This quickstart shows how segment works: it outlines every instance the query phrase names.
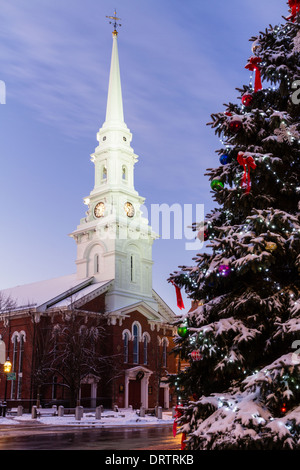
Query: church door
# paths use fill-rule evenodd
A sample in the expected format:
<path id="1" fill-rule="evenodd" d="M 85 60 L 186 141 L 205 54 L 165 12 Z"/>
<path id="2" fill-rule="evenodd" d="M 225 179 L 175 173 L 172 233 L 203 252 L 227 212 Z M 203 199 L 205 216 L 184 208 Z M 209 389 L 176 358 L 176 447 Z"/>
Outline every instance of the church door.
<path id="1" fill-rule="evenodd" d="M 81 384 L 81 405 L 85 407 L 91 407 L 91 384 Z"/>
<path id="2" fill-rule="evenodd" d="M 132 405 L 133 409 L 139 409 L 141 405 L 141 382 L 139 381 L 133 380 L 129 380 L 129 405 Z"/>

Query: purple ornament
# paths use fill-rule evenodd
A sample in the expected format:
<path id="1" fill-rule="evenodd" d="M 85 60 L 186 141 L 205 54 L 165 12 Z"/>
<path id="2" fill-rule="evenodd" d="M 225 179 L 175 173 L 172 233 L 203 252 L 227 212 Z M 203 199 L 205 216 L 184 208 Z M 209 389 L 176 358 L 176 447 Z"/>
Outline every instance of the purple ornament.
<path id="1" fill-rule="evenodd" d="M 229 275 L 231 271 L 231 268 L 227 265 L 220 265 L 219 267 L 219 271 L 220 275 L 224 276 L 225 277 Z"/>

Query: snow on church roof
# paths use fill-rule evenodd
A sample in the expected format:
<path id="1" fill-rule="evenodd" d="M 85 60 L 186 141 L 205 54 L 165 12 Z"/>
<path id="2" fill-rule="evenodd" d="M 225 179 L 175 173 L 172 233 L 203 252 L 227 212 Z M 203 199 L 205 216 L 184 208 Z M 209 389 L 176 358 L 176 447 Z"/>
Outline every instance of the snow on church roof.
<path id="1" fill-rule="evenodd" d="M 75 274 L 60 277 L 18 286 L 6 289 L 1 291 L 4 297 L 9 297 L 12 301 L 16 302 L 16 309 L 33 307 L 40 310 L 44 310 L 51 306 L 57 306 L 67 298 L 72 296 L 76 297 L 76 300 L 84 295 L 86 295 L 110 282 L 108 281 L 104 281 L 100 283 L 93 283 L 94 277 L 79 280 Z"/>

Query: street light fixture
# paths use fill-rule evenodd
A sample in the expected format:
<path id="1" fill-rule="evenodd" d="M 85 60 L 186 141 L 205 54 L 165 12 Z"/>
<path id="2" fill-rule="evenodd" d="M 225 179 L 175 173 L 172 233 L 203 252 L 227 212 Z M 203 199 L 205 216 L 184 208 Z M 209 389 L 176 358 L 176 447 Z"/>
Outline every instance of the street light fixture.
<path id="1" fill-rule="evenodd" d="M 9 358 L 9 356 L 4 364 L 3 369 L 4 369 L 4 373 L 6 373 L 6 374 L 11 372 L 12 367 L 12 363 L 10 362 Z"/>

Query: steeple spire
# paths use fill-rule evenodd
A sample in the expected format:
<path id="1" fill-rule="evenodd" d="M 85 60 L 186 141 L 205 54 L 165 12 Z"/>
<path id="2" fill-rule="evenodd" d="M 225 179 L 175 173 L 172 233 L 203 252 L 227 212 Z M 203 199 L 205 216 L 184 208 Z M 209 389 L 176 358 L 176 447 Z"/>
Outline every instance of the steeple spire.
<path id="1" fill-rule="evenodd" d="M 107 17 L 114 20 L 113 43 L 112 50 L 110 73 L 106 112 L 106 117 L 104 125 L 105 127 L 118 126 L 126 127 L 124 120 L 123 105 L 120 72 L 118 50 L 117 38 L 118 34 L 117 30 L 117 26 L 122 26 L 116 22 L 120 20 L 116 15 L 116 10 L 115 12 L 115 16 Z"/>

